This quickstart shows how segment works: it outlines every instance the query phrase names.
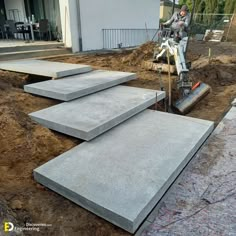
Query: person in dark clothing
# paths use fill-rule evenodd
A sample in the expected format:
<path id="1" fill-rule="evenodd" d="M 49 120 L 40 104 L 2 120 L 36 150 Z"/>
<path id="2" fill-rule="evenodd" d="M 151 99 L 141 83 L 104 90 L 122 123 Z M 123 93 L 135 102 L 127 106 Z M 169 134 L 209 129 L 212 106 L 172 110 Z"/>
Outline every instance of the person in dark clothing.
<path id="1" fill-rule="evenodd" d="M 184 4 L 181 8 L 180 12 L 175 12 L 173 15 L 167 22 L 163 23 L 164 26 L 169 25 L 170 25 L 171 31 L 173 31 L 175 36 L 176 37 L 180 39 L 187 36 L 187 34 L 188 28 L 190 23 L 191 15 L 189 12 L 188 7 L 185 5 Z"/>

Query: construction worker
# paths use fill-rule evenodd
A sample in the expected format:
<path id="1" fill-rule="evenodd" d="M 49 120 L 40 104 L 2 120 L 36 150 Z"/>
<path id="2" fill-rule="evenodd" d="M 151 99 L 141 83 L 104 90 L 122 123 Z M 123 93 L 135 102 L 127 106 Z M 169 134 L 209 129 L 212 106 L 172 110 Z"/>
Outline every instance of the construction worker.
<path id="1" fill-rule="evenodd" d="M 188 7 L 185 5 L 184 4 L 181 8 L 180 12 L 175 12 L 171 18 L 166 22 L 161 25 L 167 26 L 165 25 L 170 25 L 170 28 L 174 35 L 175 40 L 178 41 L 187 36 L 187 33 L 190 22 L 191 16 L 189 12 Z"/>

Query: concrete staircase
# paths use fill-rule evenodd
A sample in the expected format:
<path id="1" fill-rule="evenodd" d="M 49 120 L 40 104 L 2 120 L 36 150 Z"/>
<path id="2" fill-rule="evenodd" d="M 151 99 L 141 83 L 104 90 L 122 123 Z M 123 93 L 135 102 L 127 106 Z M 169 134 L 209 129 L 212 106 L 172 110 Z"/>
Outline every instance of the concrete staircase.
<path id="1" fill-rule="evenodd" d="M 10 44 L 3 47 L 0 47 L 0 61 L 13 60 L 23 59 L 30 58 L 34 58 L 52 56 L 58 55 L 71 54 L 71 49 L 65 48 L 63 43 L 50 43 L 46 44 L 46 43 L 42 44 L 32 43 L 25 43 L 25 45 L 20 45 L 8 43 Z"/>
<path id="2" fill-rule="evenodd" d="M 67 198 L 88 210 L 133 234 L 159 201 L 167 190 L 213 130 L 213 122 L 148 110 L 146 108 L 165 98 L 165 92 L 118 85 L 122 83 L 136 78 L 135 74 L 131 73 L 104 71 L 94 71 L 75 75 L 69 75 L 63 79 L 47 81 L 25 86 L 26 91 L 42 96 L 65 100 L 66 102 L 29 114 L 32 118 L 42 125 L 65 134 L 89 141 L 83 143 L 34 170 L 34 177 L 36 181 Z M 46 70 L 51 67 L 55 69 L 48 74 L 60 74 L 62 68 L 68 69 L 69 64 L 62 63 L 57 67 L 53 66 L 53 62 L 43 62 Z M 36 61 L 28 63 L 23 72 L 35 73 L 42 64 Z M 18 68 L 22 70 L 22 60 L 19 67 L 10 65 L 12 69 Z M 0 68 L 10 68 L 4 62 Z"/>

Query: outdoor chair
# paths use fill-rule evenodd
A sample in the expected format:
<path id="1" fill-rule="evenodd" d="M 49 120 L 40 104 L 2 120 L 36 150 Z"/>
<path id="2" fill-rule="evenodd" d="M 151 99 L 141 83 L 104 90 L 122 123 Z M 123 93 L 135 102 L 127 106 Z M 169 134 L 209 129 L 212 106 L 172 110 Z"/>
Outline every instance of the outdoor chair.
<path id="1" fill-rule="evenodd" d="M 6 25 L 8 26 L 6 31 L 5 33 L 7 38 L 14 38 L 14 34 L 18 33 L 17 32 L 16 26 L 15 25 L 15 21 L 11 20 L 6 20 Z"/>
<path id="2" fill-rule="evenodd" d="M 47 38 L 45 39 L 49 40 L 50 39 L 51 41 L 50 34 L 49 23 L 47 19 L 42 19 L 39 21 L 39 25 L 38 29 L 37 29 L 33 31 L 39 34 L 39 39 L 41 40 L 46 34 Z"/>
<path id="3" fill-rule="evenodd" d="M 24 22 L 16 22 L 15 25 L 17 31 L 17 35 L 18 33 L 23 34 L 24 41 L 26 39 L 25 34 L 29 34 L 31 37 L 31 32 L 29 28 L 30 27 L 25 27 L 24 24 Z"/>
<path id="4" fill-rule="evenodd" d="M 4 26 L 0 25 L 0 34 L 2 39 L 4 39 Z"/>

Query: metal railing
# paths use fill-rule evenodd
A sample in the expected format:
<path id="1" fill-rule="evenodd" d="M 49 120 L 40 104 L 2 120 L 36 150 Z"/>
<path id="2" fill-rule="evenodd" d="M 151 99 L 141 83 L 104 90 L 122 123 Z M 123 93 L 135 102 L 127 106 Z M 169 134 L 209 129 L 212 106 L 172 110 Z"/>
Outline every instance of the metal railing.
<path id="1" fill-rule="evenodd" d="M 137 46 L 151 40 L 156 40 L 156 37 L 157 29 L 104 29 L 102 30 L 103 36 L 103 48 L 106 49 L 123 48 Z"/>

